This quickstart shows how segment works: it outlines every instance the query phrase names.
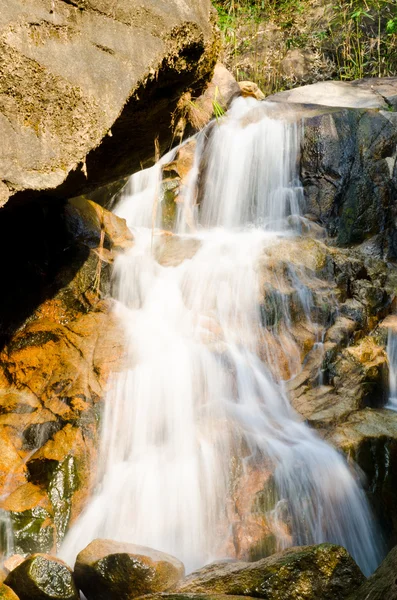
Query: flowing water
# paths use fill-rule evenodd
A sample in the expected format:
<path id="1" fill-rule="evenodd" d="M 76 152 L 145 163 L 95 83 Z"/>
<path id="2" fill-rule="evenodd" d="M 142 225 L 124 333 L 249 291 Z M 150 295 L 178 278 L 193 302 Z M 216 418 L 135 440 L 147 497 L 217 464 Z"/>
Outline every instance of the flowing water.
<path id="1" fill-rule="evenodd" d="M 388 334 L 387 352 L 389 361 L 389 398 L 387 403 L 386 408 L 397 411 L 397 332 L 392 328 L 390 328 Z"/>
<path id="2" fill-rule="evenodd" d="M 96 536 L 141 544 L 171 553 L 183 560 L 188 571 L 214 560 L 233 555 L 229 541 L 234 524 L 229 510 L 234 473 L 232 465 L 238 463 L 241 471 L 267 464 L 276 492 L 266 514 L 269 529 L 276 539 L 276 547 L 332 541 L 346 546 L 366 574 L 374 570 L 379 559 L 379 545 L 371 516 L 356 473 L 352 472 L 343 457 L 303 423 L 290 406 L 280 373 L 285 369 L 296 375 L 301 362 L 290 332 L 293 320 L 290 297 L 308 325 L 313 322 L 313 288 L 298 263 L 284 266 L 281 276 L 273 271 L 275 255 L 281 260 L 300 230 L 303 196 L 297 175 L 300 127 L 293 119 L 281 120 L 277 106 L 238 99 L 225 119 L 202 132 L 197 141 L 195 162 L 179 208 L 175 237 L 161 231 L 161 206 L 158 202 L 162 165 L 174 158 L 172 153 L 153 168 L 133 176 L 115 212 L 126 219 L 135 236 L 135 247 L 117 260 L 114 273 L 117 310 L 128 340 L 128 367 L 114 379 L 103 417 L 101 471 L 96 495 L 67 537 L 60 554 L 68 560 Z M 263 306 L 263 281 L 273 290 L 272 311 Z M 284 351 L 284 364 L 278 359 L 273 344 Z M 317 342 L 321 347 L 321 330 Z"/>

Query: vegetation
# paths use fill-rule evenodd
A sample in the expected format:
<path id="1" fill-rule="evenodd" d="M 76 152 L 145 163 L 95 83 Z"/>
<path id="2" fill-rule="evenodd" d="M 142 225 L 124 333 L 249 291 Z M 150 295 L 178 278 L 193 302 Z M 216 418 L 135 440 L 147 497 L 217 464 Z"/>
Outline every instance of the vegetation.
<path id="1" fill-rule="evenodd" d="M 225 52 L 224 61 L 239 80 L 249 79 L 255 81 L 267 94 L 301 84 L 332 78 L 348 80 L 364 77 L 392 76 L 397 74 L 397 0 L 216 0 L 214 4 L 218 12 Z"/>

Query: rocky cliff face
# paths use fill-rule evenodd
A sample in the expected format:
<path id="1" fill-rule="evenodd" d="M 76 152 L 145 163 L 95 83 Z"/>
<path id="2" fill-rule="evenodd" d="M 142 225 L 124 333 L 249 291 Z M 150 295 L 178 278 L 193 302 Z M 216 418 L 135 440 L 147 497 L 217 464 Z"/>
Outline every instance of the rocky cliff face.
<path id="1" fill-rule="evenodd" d="M 190 2 L 136 1 L 119 0 L 111 3 L 103 0 L 6 0 L 2 3 L 0 24 L 0 206 L 5 204 L 12 195 L 24 200 L 38 192 L 49 191 L 59 197 L 67 197 L 132 173 L 154 157 L 155 153 L 167 149 L 172 141 L 172 113 L 182 92 L 189 88 L 199 92 L 212 72 L 215 63 L 217 42 L 213 30 L 213 16 L 210 0 Z"/>

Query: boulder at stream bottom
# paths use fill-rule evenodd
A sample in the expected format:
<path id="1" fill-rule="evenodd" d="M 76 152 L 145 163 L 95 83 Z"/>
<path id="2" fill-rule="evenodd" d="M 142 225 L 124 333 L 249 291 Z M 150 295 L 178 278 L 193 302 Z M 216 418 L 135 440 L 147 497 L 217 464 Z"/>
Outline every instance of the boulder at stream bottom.
<path id="1" fill-rule="evenodd" d="M 213 563 L 191 574 L 173 588 L 173 592 L 184 595 L 188 593 L 203 594 L 222 594 L 259 597 L 268 600 L 341 600 L 348 597 L 365 579 L 359 568 L 346 550 L 342 547 L 327 543 L 321 545 L 292 548 L 253 563 L 233 562 Z"/>
<path id="2" fill-rule="evenodd" d="M 62 561 L 53 557 L 43 554 L 36 554 L 29 557 L 13 570 L 9 574 L 5 581 L 6 586 L 8 586 L 16 593 L 20 600 L 79 600 L 79 594 L 74 581 L 71 569 Z M 12 595 L 3 597 L 12 599 Z"/>
<path id="3" fill-rule="evenodd" d="M 184 575 L 184 566 L 178 559 L 170 555 L 142 546 L 106 540 L 96 539 L 87 546 L 77 557 L 75 567 L 75 581 L 88 600 L 127 600 L 143 595 L 165 591 L 175 585 Z"/>

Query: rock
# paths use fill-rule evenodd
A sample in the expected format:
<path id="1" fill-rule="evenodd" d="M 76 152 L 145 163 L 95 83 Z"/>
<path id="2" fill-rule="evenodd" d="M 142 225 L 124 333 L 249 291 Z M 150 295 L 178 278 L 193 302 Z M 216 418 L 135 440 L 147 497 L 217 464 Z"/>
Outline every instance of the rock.
<path id="1" fill-rule="evenodd" d="M 318 57 L 316 53 L 309 49 L 297 48 L 293 48 L 288 50 L 284 57 L 280 63 L 280 70 L 283 76 L 292 81 L 299 81 L 301 84 L 311 78 L 311 75 L 315 68 Z M 274 94 L 276 95 L 268 97 L 271 99 L 277 99 L 279 94 Z M 286 101 L 290 101 L 286 93 Z"/>
<path id="2" fill-rule="evenodd" d="M 0 25 L 1 44 L 0 147 L 0 204 L 17 193 L 19 198 L 32 197 L 34 191 L 55 190 L 58 197 L 68 197 L 128 175 L 154 156 L 154 138 L 158 137 L 161 149 L 167 148 L 172 140 L 171 119 L 179 97 L 188 88 L 199 94 L 212 73 L 216 59 L 218 41 L 213 31 L 214 15 L 210 0 L 183 3 L 173 0 L 165 4 L 159 1 L 145 2 L 118 0 L 110 6 L 103 0 L 67 2 L 60 0 L 44 3 L 37 0 L 28 0 L 22 11 L 19 0 L 6 0 L 3 4 Z"/>
<path id="3" fill-rule="evenodd" d="M 200 130 L 206 125 L 215 117 L 215 104 L 222 110 L 226 112 L 235 98 L 241 94 L 240 87 L 233 75 L 229 72 L 223 64 L 217 63 L 214 70 L 213 77 L 203 93 L 197 98 L 192 97 L 191 92 L 185 93 L 179 101 L 175 120 L 179 119 L 175 127 L 176 135 L 182 138 L 184 134 L 190 135 Z"/>
<path id="4" fill-rule="evenodd" d="M 364 580 L 362 573 L 345 549 L 331 544 L 292 548 L 280 553 L 253 563 L 214 563 L 194 572 L 174 587 L 172 591 L 176 593 L 249 595 L 270 600 L 340 600 L 349 596 Z"/>
<path id="5" fill-rule="evenodd" d="M 330 113 L 328 108 L 323 114 L 308 116 L 305 120 L 303 148 L 301 160 L 301 175 L 305 193 L 306 209 L 325 225 L 329 234 L 336 237 L 338 244 L 343 245 L 362 242 L 371 236 L 381 233 L 383 252 L 388 251 L 391 257 L 395 255 L 395 241 L 396 237 L 394 196 L 397 189 L 397 181 L 393 169 L 396 159 L 397 129 L 397 118 L 394 113 L 360 109 L 335 109 Z"/>
<path id="6" fill-rule="evenodd" d="M 90 543 L 77 557 L 74 571 L 77 584 L 89 600 L 127 600 L 143 595 L 165 591 L 174 585 L 184 574 L 184 566 L 179 560 L 172 556 L 146 547 L 107 540 L 97 539 Z"/>
<path id="7" fill-rule="evenodd" d="M 161 204 L 162 224 L 163 228 L 171 231 L 175 230 L 175 227 L 178 214 L 178 210 L 183 210 L 185 220 L 190 229 L 194 232 L 195 228 L 193 213 L 195 199 L 193 193 L 193 207 L 189 202 L 185 203 L 185 196 L 188 190 L 188 185 L 190 181 L 195 156 L 196 146 L 196 140 L 193 138 L 179 148 L 175 156 L 173 161 L 164 165 L 162 171 L 162 180 L 160 192 L 161 198 Z"/>
<path id="8" fill-rule="evenodd" d="M 150 594 L 150 595 L 141 597 L 141 599 L 146 598 L 152 600 L 241 600 L 244 598 L 250 600 L 252 599 L 248 596 L 238 596 L 222 594 L 206 594 L 178 593 L 161 593 L 157 594 Z"/>
<path id="9" fill-rule="evenodd" d="M 175 235 L 163 235 L 156 238 L 155 242 L 154 253 L 156 260 L 163 266 L 177 266 L 185 260 L 193 257 L 201 246 L 201 241 L 190 237 L 183 237 Z"/>
<path id="10" fill-rule="evenodd" d="M 108 251 L 114 250 L 119 252 L 129 249 L 133 244 L 133 237 L 124 219 L 118 217 L 94 202 L 85 199 L 81 197 L 77 197 L 68 201 L 65 207 L 66 223 L 68 231 L 75 241 L 79 243 L 83 243 L 91 248 L 98 248 L 100 245 Z"/>
<path id="11" fill-rule="evenodd" d="M 387 78 L 370 78 L 352 81 L 348 82 L 344 81 L 323 81 L 289 90 L 283 91 L 267 97 L 266 99 L 272 101 L 305 104 L 317 104 L 325 106 L 343 107 L 350 108 L 380 108 L 386 110 L 390 108 L 397 110 L 397 77 L 389 77 Z M 299 49 L 295 49 L 289 52 L 287 56 L 293 58 Z"/>
<path id="12" fill-rule="evenodd" d="M 78 198 L 59 205 L 58 226 L 59 247 L 48 236 L 44 238 L 48 253 L 66 255 L 66 262 L 56 263 L 42 300 L 16 332 L 9 331 L 5 346 L 0 353 L 0 438 L 3 446 L 0 461 L 0 477 L 1 507 L 6 511 L 14 530 L 14 551 L 23 554 L 38 552 L 55 553 L 68 527 L 78 516 L 90 495 L 95 478 L 99 421 L 102 400 L 106 393 L 108 377 L 121 366 L 125 355 L 124 340 L 112 302 L 103 298 L 110 290 L 110 264 L 119 253 L 131 246 L 132 238 L 125 222 L 91 201 Z M 47 252 L 39 264 L 46 269 Z"/>
<path id="13" fill-rule="evenodd" d="M 256 83 L 249 81 L 243 81 L 238 83 L 241 91 L 241 95 L 244 97 L 252 97 L 258 100 L 264 100 L 265 96 Z"/>
<path id="14" fill-rule="evenodd" d="M 368 408 L 352 413 L 345 421 L 340 423 L 326 435 L 326 439 L 336 447 L 340 449 L 362 469 L 366 479 L 366 487 L 367 495 L 384 530 L 386 539 L 389 545 L 395 544 L 397 537 L 397 520 L 395 512 L 397 496 L 397 413 L 387 409 L 373 409 Z"/>
<path id="15" fill-rule="evenodd" d="M 352 595 L 348 600 L 396 600 L 397 596 L 397 586 L 396 582 L 397 564 L 397 546 L 390 551 L 390 552 L 378 568 Z"/>
<path id="16" fill-rule="evenodd" d="M 0 600 L 20 600 L 18 597 L 11 588 L 4 584 L 0 584 Z"/>
<path id="17" fill-rule="evenodd" d="M 72 571 L 63 561 L 47 555 L 41 554 L 35 554 L 27 559 L 13 570 L 7 577 L 5 582 L 18 596 L 20 600 L 79 600 L 79 595 L 74 582 Z"/>
<path id="18" fill-rule="evenodd" d="M 24 556 L 16 554 L 14 554 L 6 559 L 3 564 L 3 566 L 5 571 L 5 575 L 4 580 L 8 574 L 9 573 L 23 562 L 24 562 L 25 558 Z"/>

